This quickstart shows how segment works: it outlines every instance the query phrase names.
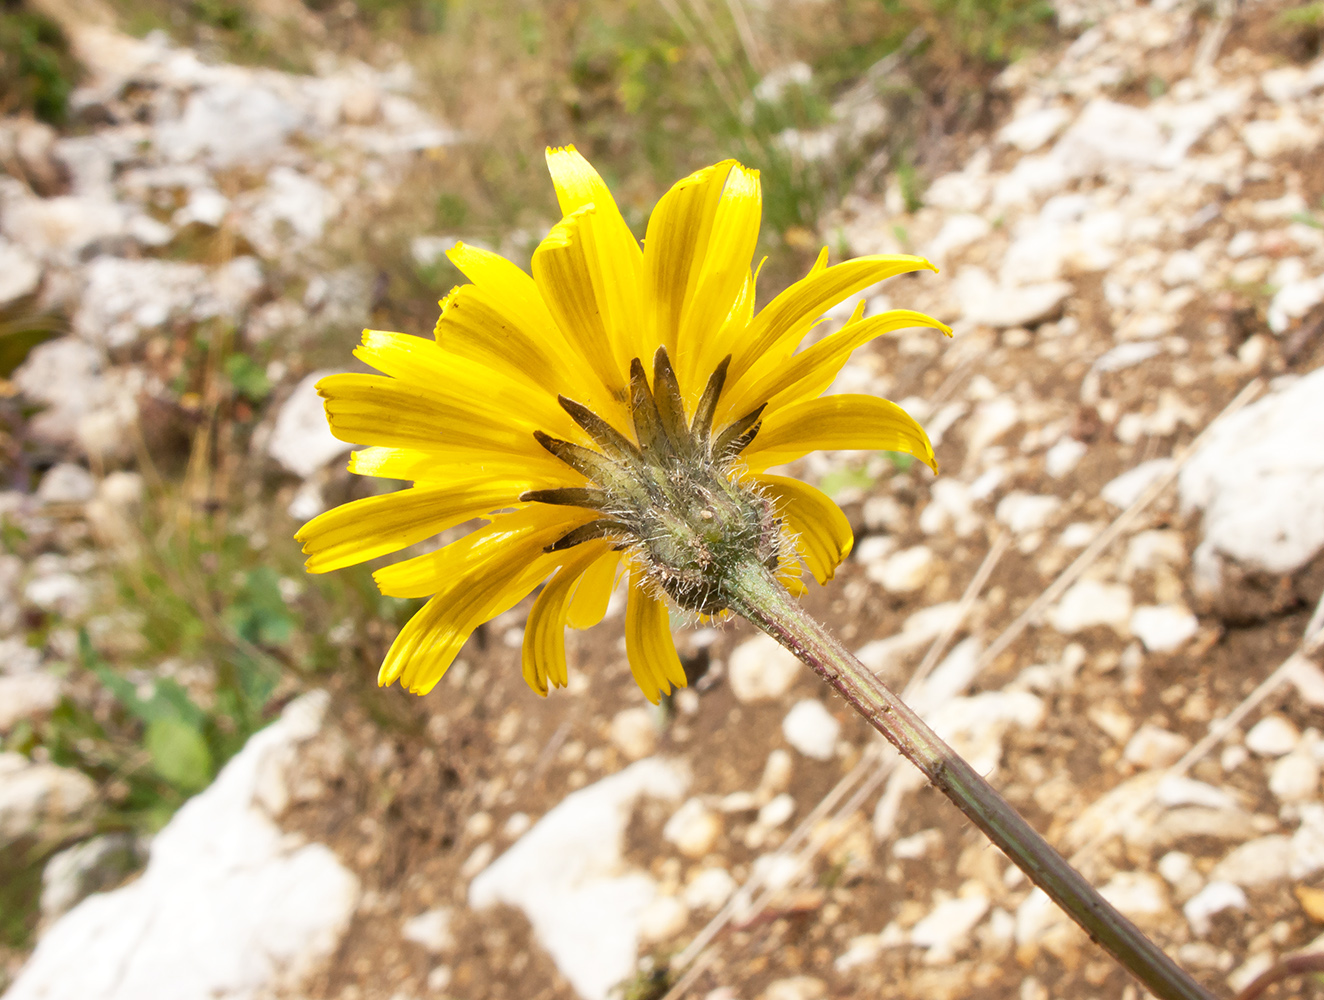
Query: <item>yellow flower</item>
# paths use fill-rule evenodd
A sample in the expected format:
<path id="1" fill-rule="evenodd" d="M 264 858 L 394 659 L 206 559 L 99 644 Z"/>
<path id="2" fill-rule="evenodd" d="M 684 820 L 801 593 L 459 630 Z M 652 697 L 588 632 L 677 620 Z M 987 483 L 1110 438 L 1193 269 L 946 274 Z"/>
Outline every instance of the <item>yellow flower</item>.
<path id="1" fill-rule="evenodd" d="M 351 455 L 350 472 L 414 482 L 411 488 L 346 504 L 314 518 L 299 531 L 310 572 L 326 572 L 400 550 L 473 518 L 488 523 L 438 550 L 377 570 L 375 579 L 384 595 L 431 599 L 399 632 L 378 678 L 424 694 L 435 686 L 473 630 L 544 585 L 529 613 L 522 653 L 524 679 L 540 694 L 567 681 L 563 631 L 601 622 L 619 572 L 629 573 L 625 629 L 630 669 L 650 701 L 686 682 L 669 629 L 669 602 L 700 615 L 722 615 L 729 606 L 726 571 L 734 562 L 755 560 L 795 589 L 802 562 L 820 583 L 829 580 L 854 541 L 847 520 L 829 498 L 803 483 L 765 471 L 817 449 L 884 449 L 910 453 L 936 469 L 932 447 L 922 428 L 895 403 L 865 395 L 823 395 L 854 349 L 882 333 L 910 327 L 948 328 L 923 314 L 899 309 L 865 319 L 860 307 L 843 328 L 796 354 L 796 348 L 825 310 L 884 278 L 932 266 L 919 256 L 870 256 L 827 267 L 825 250 L 809 273 L 754 314 L 753 257 L 762 209 L 758 173 L 727 160 L 677 182 L 655 207 L 641 248 L 601 178 L 571 146 L 546 154 L 563 217 L 532 255 L 532 277 L 498 255 L 459 243 L 447 256 L 471 280 L 445 297 L 433 340 L 368 329 L 355 356 L 383 374 L 338 374 L 318 383 L 335 436 L 367 447 Z"/>

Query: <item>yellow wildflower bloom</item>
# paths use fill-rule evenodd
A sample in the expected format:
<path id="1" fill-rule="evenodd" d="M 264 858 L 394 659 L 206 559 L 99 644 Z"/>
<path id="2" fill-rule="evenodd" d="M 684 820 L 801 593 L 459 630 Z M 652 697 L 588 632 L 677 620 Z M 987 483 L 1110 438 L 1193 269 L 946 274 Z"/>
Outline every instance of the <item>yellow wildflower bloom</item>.
<path id="1" fill-rule="evenodd" d="M 869 395 L 823 395 L 854 349 L 882 333 L 915 326 L 948 329 L 931 317 L 900 309 L 864 319 L 860 308 L 841 330 L 796 353 L 799 343 L 826 309 L 884 278 L 932 266 L 919 256 L 869 256 L 826 267 L 826 250 L 808 274 L 755 314 L 752 262 L 762 210 L 758 173 L 729 160 L 704 169 L 677 183 L 657 204 L 640 247 L 601 178 L 571 146 L 546 154 L 563 217 L 532 255 L 532 276 L 497 255 L 460 243 L 447 256 L 471 280 L 445 297 L 433 339 L 367 330 L 355 355 L 382 374 L 334 374 L 319 383 L 331 429 L 342 440 L 368 447 L 351 455 L 350 472 L 412 481 L 412 488 L 345 504 L 313 519 L 299 531 L 310 572 L 326 572 L 402 549 L 473 518 L 489 522 L 443 548 L 381 569 L 374 576 L 384 595 L 431 598 L 399 633 L 378 676 L 424 694 L 435 686 L 473 630 L 543 586 L 529 614 L 522 653 L 524 679 L 540 694 L 567 683 L 564 628 L 587 628 L 602 620 L 619 572 L 629 573 L 626 646 L 633 675 L 650 701 L 686 682 L 669 629 L 669 601 L 705 616 L 726 612 L 723 566 L 751 558 L 797 587 L 801 561 L 821 584 L 830 578 L 854 541 L 846 517 L 825 495 L 802 483 L 765 471 L 817 449 L 884 449 L 909 453 L 936 469 L 932 447 L 922 428 L 896 404 Z"/>

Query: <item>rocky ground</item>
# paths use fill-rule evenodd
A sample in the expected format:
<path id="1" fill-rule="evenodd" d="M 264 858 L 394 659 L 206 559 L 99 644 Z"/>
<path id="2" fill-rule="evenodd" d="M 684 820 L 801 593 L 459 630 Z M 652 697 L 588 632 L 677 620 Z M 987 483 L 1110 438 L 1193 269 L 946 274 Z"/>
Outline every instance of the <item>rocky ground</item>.
<path id="1" fill-rule="evenodd" d="M 41 445 L 31 488 L 0 494 L 11 554 L 0 557 L 0 732 L 0 829 L 9 857 L 51 844 L 38 948 L 11 951 L 9 997 L 606 997 L 623 982 L 626 996 L 767 997 L 1140 997 L 1133 985 L 934 792 L 922 786 L 811 673 L 742 623 L 678 634 L 693 685 L 656 710 L 643 702 L 625 664 L 620 608 L 573 642 L 571 687 L 541 702 L 518 677 L 523 606 L 487 626 L 429 698 L 365 690 L 384 631 L 349 621 L 324 647 L 351 670 L 278 684 L 271 704 L 289 706 L 152 840 L 145 871 L 117 890 L 76 901 L 141 869 L 146 838 L 103 829 L 118 779 L 23 735 L 80 703 L 107 715 L 114 704 L 79 653 L 79 629 L 104 658 L 145 626 L 116 600 L 114 566 L 137 544 L 156 442 L 174 433 L 194 442 L 242 424 L 253 443 L 242 461 L 184 481 L 206 499 L 249 477 L 277 489 L 280 509 L 247 530 L 283 532 L 345 490 L 311 390 L 317 330 L 353 329 L 372 310 L 375 278 L 325 251 L 394 194 L 413 165 L 460 138 L 418 110 L 405 72 L 330 65 L 313 78 L 202 63 L 188 51 L 93 31 L 80 41 L 94 76 L 78 94 L 105 124 L 74 138 L 10 120 L 0 135 L 1 300 L 68 311 L 72 330 L 35 348 L 11 379 L 17 434 Z M 853 359 L 838 387 L 899 399 L 930 429 L 943 475 L 861 454 L 816 455 L 795 469 L 842 503 L 858 533 L 853 557 L 805 601 L 949 738 L 1120 907 L 1220 996 L 1324 933 L 1324 680 L 1319 653 L 1324 620 L 1324 63 L 1317 50 L 1284 47 L 1269 3 L 1216 11 L 1180 4 L 1059 6 L 1071 44 L 1013 63 L 994 84 L 1007 113 L 988 131 L 963 135 L 913 211 L 900 184 L 845 200 L 821 236 L 852 253 L 924 252 L 943 270 L 890 282 L 868 304 L 924 309 L 954 324 L 953 342 L 921 330 L 879 341 Z M 223 322 L 274 390 L 263 403 L 211 380 L 193 382 L 187 330 Z M 201 704 L 217 689 L 179 663 L 163 672 Z M 295 575 L 277 581 L 281 598 L 299 614 L 312 598 Z M 133 677 L 140 702 L 156 704 L 149 677 Z M 1298 980 L 1277 995 L 1304 996 L 1319 986 Z"/>

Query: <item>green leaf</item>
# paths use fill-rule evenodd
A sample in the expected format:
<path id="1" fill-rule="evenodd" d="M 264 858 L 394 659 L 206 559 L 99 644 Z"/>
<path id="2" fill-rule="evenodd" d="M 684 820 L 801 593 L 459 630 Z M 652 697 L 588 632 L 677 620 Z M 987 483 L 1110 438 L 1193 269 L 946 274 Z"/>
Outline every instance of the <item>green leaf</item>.
<path id="1" fill-rule="evenodd" d="M 211 781 L 213 764 L 211 753 L 202 735 L 197 729 L 175 717 L 163 716 L 151 722 L 147 728 L 145 744 L 152 758 L 154 768 L 167 782 L 184 792 L 197 792 Z"/>
<path id="2" fill-rule="evenodd" d="M 225 359 L 224 367 L 227 378 L 237 394 L 255 403 L 259 403 L 267 397 L 271 390 L 271 384 L 263 367 L 246 354 L 236 352 Z"/>

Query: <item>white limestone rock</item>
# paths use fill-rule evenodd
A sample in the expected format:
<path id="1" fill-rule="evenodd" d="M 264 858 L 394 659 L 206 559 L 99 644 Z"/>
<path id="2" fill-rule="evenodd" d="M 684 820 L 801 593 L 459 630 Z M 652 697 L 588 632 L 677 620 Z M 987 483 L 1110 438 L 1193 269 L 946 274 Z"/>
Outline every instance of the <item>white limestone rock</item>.
<path id="1" fill-rule="evenodd" d="M 1248 906 L 1248 900 L 1244 891 L 1240 886 L 1224 881 L 1212 881 L 1184 904 L 1183 911 L 1194 934 L 1198 937 L 1206 937 L 1211 931 L 1211 918 L 1218 913 L 1231 909 L 1244 912 Z"/>
<path id="2" fill-rule="evenodd" d="M 336 950 L 357 905 L 358 881 L 324 845 L 293 842 L 273 821 L 265 802 L 272 801 L 298 745 L 317 733 L 329 698 L 321 691 L 291 702 L 278 721 L 251 737 L 243 750 L 224 767 L 211 787 L 185 804 L 153 841 L 149 864 L 140 878 L 118 890 L 85 898 L 49 929 L 5 996 L 9 1000 L 240 1000 L 292 988 Z"/>
<path id="3" fill-rule="evenodd" d="M 958 273 L 955 283 L 956 296 L 967 321 L 1000 329 L 1034 325 L 1051 318 L 1060 311 L 1062 304 L 1074 288 L 1069 282 L 1056 280 L 1011 287 L 998 285 L 985 271 L 976 267 L 965 267 Z"/>
<path id="4" fill-rule="evenodd" d="M 690 798 L 673 814 L 663 828 L 663 838 L 674 845 L 681 854 L 692 859 L 702 858 L 713 849 L 722 833 L 723 827 L 721 816 L 698 798 Z"/>
<path id="5" fill-rule="evenodd" d="M 475 878 L 469 888 L 469 906 L 479 910 L 501 903 L 519 907 L 531 922 L 535 935 L 575 991 L 585 1000 L 606 1000 L 612 988 L 634 972 L 644 912 L 658 895 L 656 883 L 648 873 L 627 867 L 622 857 L 623 839 L 636 801 L 643 796 L 675 801 L 683 795 L 690 781 L 687 773 L 679 764 L 654 757 L 639 761 L 626 769 L 570 795 L 541 818 L 528 833 Z"/>
<path id="6" fill-rule="evenodd" d="M 721 908 L 737 890 L 739 884 L 726 869 L 718 867 L 707 867 L 700 870 L 693 875 L 683 890 L 682 897 L 689 908 L 696 911 L 715 911 Z"/>
<path id="7" fill-rule="evenodd" d="M 947 964 L 969 944 L 971 932 L 988 911 L 990 903 L 986 895 L 973 894 L 968 896 L 945 900 L 940 903 L 911 929 L 910 940 L 912 945 L 927 949 L 924 959 L 926 964 Z"/>
<path id="8" fill-rule="evenodd" d="M 1132 596 L 1129 588 L 1120 584 L 1108 584 L 1086 579 L 1074 584 L 1047 614 L 1048 621 L 1057 631 L 1069 635 L 1095 626 L 1106 625 L 1125 636 L 1128 632 L 1132 609 Z"/>
<path id="9" fill-rule="evenodd" d="M 316 391 L 317 381 L 335 372 L 329 369 L 314 372 L 302 379 L 280 408 L 267 449 L 269 455 L 291 473 L 306 479 L 349 450 L 353 446 L 336 438 L 328 427 L 322 399 Z"/>
<path id="10" fill-rule="evenodd" d="M 1265 716 L 1246 733 L 1245 746 L 1256 754 L 1266 757 L 1280 757 L 1290 753 L 1297 748 L 1300 742 L 1300 732 L 1292 722 L 1283 716 L 1276 714 Z"/>
<path id="11" fill-rule="evenodd" d="M 84 504 L 96 495 L 96 482 L 88 471 L 81 466 L 73 463 L 59 463 L 47 471 L 42 477 L 37 490 L 38 499 L 47 504 Z"/>
<path id="12" fill-rule="evenodd" d="M 819 760 L 829 760 L 834 754 L 841 727 L 837 720 L 818 699 L 806 699 L 798 702 L 785 717 L 782 724 L 783 735 L 794 748 L 806 756 Z"/>
<path id="13" fill-rule="evenodd" d="M 1139 499 L 1152 484 L 1170 472 L 1173 466 L 1172 459 L 1155 459 L 1141 463 L 1107 483 L 1100 492 L 1103 499 L 1119 509 L 1126 509 Z"/>
<path id="14" fill-rule="evenodd" d="M 96 788 L 93 782 L 81 772 L 47 763 L 33 762 L 21 754 L 6 752 L 0 754 L 0 847 L 6 846 L 23 837 L 59 835 L 61 827 L 88 817 L 96 804 Z"/>
<path id="15" fill-rule="evenodd" d="M 653 711 L 642 707 L 632 707 L 620 711 L 613 717 L 609 729 L 609 736 L 613 744 L 631 761 L 639 760 L 650 755 L 656 747 L 658 734 Z"/>
<path id="16" fill-rule="evenodd" d="M 27 253 L 22 247 L 0 237 L 0 308 L 6 308 L 35 292 L 39 287 L 43 273 L 40 264 Z"/>
<path id="17" fill-rule="evenodd" d="M 449 907 L 438 907 L 415 915 L 404 922 L 401 929 L 401 934 L 404 939 L 420 945 L 431 954 L 443 954 L 454 949 L 455 941 L 452 926 L 455 912 Z"/>
<path id="18" fill-rule="evenodd" d="M 1320 767 L 1312 753 L 1299 749 L 1278 759 L 1270 770 L 1269 789 L 1280 802 L 1301 802 L 1313 800 L 1318 797 L 1320 786 Z"/>
<path id="19" fill-rule="evenodd" d="M 1236 847 L 1213 868 L 1209 875 L 1210 880 L 1230 883 L 1246 888 L 1251 888 L 1274 884 L 1288 879 L 1291 873 L 1292 851 L 1292 842 L 1289 836 L 1274 834 L 1249 841 Z"/>
<path id="20" fill-rule="evenodd" d="M 147 861 L 147 843 L 129 832 L 116 832 L 96 836 L 53 855 L 43 869 L 40 905 L 42 922 L 47 927 L 91 893 L 110 889 Z"/>
<path id="21" fill-rule="evenodd" d="M 1324 371 L 1323 367 L 1271 393 L 1212 427 L 1201 449 L 1191 458 L 1178 479 L 1183 508 L 1204 510 L 1204 539 L 1195 556 L 1197 564 L 1203 559 L 1230 557 L 1246 566 L 1272 573 L 1291 573 L 1307 563 L 1324 545 Z"/>
<path id="22" fill-rule="evenodd" d="M 740 644 L 731 654 L 728 665 L 728 674 L 733 693 L 740 702 L 748 703 L 778 699 L 789 691 L 804 667 L 796 657 L 769 636 L 757 635 Z"/>
<path id="23" fill-rule="evenodd" d="M 1190 741 L 1180 734 L 1171 732 L 1147 722 L 1139 728 L 1127 744 L 1123 752 L 1124 759 L 1146 770 L 1164 767 L 1175 762 L 1190 748 Z"/>
<path id="24" fill-rule="evenodd" d="M 6 676 L 0 675 L 0 734 L 8 734 L 19 722 L 31 722 L 45 716 L 60 703 L 61 687 L 58 678 L 48 673 L 35 672 Z"/>
<path id="25" fill-rule="evenodd" d="M 1035 495 L 1020 491 L 1013 491 L 1005 496 L 998 504 L 995 513 L 996 519 L 1010 529 L 1014 534 L 1021 535 L 1046 529 L 1062 506 L 1061 498 L 1050 495 Z"/>
<path id="26" fill-rule="evenodd" d="M 1171 652 L 1177 650 L 1196 634 L 1199 628 L 1198 618 L 1188 609 L 1177 605 L 1145 606 L 1136 607 L 1130 619 L 1130 630 L 1150 652 Z"/>

